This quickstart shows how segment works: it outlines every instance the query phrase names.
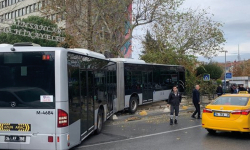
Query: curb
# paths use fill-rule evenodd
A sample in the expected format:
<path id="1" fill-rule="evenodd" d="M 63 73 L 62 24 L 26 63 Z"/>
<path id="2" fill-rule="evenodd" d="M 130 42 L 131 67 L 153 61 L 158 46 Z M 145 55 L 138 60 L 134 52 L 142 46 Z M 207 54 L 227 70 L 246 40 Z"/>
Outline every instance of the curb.
<path id="1" fill-rule="evenodd" d="M 115 121 L 116 120 L 127 120 L 129 118 L 133 117 L 137 118 L 140 117 L 138 118 L 149 117 L 156 116 L 165 114 L 168 115 L 171 113 L 169 112 L 163 112 L 163 110 L 159 111 L 151 112 L 146 110 L 142 110 L 139 112 L 138 112 L 135 114 L 122 115 L 118 116 L 115 114 L 114 114 L 116 119 L 111 119 Z M 179 112 L 186 112 L 193 111 L 195 110 L 194 106 L 192 106 L 186 109 L 180 109 Z M 139 113 L 143 111 L 146 111 L 146 115 L 139 115 L 141 114 Z M 205 107 L 204 104 L 201 107 L 202 110 Z"/>

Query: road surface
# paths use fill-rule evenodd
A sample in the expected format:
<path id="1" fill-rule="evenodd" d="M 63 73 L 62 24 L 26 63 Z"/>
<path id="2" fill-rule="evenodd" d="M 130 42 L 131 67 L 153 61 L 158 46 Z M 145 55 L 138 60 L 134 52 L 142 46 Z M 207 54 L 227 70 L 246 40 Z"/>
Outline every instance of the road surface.
<path id="1" fill-rule="evenodd" d="M 168 149 L 183 150 L 181 149 L 190 150 L 241 150 L 239 149 L 245 150 L 250 149 L 250 135 L 224 132 L 220 132 L 215 135 L 208 134 L 206 130 L 201 127 L 201 120 L 191 119 L 191 114 L 186 112 L 182 112 L 179 117 L 179 124 L 171 126 L 169 124 L 169 117 L 165 114 L 160 114 L 153 116 L 149 116 L 138 118 L 134 118 L 134 121 L 126 121 L 128 118 L 128 116 L 122 116 L 119 120 L 111 121 L 106 122 L 103 130 L 101 134 L 97 135 L 91 135 L 83 142 L 72 150 L 126 150 L 130 149 L 143 150 L 164 150 Z"/>

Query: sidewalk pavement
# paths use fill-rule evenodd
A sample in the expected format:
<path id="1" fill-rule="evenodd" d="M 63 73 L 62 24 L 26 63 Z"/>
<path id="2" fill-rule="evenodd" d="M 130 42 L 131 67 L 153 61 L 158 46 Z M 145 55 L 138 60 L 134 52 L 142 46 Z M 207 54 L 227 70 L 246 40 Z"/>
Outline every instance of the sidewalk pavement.
<path id="1" fill-rule="evenodd" d="M 114 114 L 113 118 L 115 120 L 134 118 L 136 121 L 136 118 L 140 118 L 146 116 L 154 116 L 164 114 L 169 114 L 170 111 L 168 107 L 167 106 L 167 102 L 165 101 L 158 101 L 160 102 L 156 102 L 138 106 L 137 112 L 135 114 L 131 114 L 127 112 L 126 113 L 122 112 L 118 112 L 115 116 Z M 192 100 L 188 99 L 185 98 L 185 96 L 182 100 L 182 102 L 180 105 L 180 112 L 188 112 L 192 113 L 195 109 L 193 105 Z M 202 112 L 202 108 L 203 108 L 207 105 L 213 101 L 203 97 L 202 99 L 201 110 Z"/>

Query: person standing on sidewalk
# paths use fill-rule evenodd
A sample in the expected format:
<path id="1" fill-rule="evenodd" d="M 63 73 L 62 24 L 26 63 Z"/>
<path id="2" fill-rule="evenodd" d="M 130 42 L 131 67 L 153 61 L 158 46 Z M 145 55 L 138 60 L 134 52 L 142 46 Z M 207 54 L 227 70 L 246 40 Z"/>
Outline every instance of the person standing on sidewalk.
<path id="1" fill-rule="evenodd" d="M 170 104 L 170 125 L 173 125 L 173 116 L 175 113 L 175 118 L 174 123 L 177 124 L 177 122 L 179 111 L 179 106 L 181 102 L 182 97 L 180 93 L 178 91 L 177 86 L 174 86 L 172 91 L 169 95 L 168 102 L 168 106 L 167 104 L 168 108 Z"/>
<path id="2" fill-rule="evenodd" d="M 193 103 L 195 107 L 196 110 L 194 112 L 191 117 L 196 119 L 195 115 L 198 113 L 198 115 L 197 119 L 201 119 L 200 114 L 200 91 L 199 93 L 200 86 L 198 85 L 196 85 L 194 90 L 193 91 L 193 95 L 192 93 L 193 97 Z"/>
<path id="3" fill-rule="evenodd" d="M 218 97 L 222 95 L 223 93 L 223 91 L 221 85 L 218 85 L 216 92 Z"/>

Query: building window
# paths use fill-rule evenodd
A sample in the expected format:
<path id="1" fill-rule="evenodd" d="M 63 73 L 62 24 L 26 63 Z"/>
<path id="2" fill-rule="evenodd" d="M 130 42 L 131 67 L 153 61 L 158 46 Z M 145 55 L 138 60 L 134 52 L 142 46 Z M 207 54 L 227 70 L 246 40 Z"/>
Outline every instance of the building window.
<path id="1" fill-rule="evenodd" d="M 40 1 L 38 4 L 38 10 L 41 10 L 42 6 L 42 3 Z"/>
<path id="2" fill-rule="evenodd" d="M 22 14 L 25 15 L 26 13 L 25 8 L 22 8 Z"/>
<path id="3" fill-rule="evenodd" d="M 62 21 L 61 20 L 61 15 L 60 14 L 56 14 L 56 22 Z"/>
<path id="4" fill-rule="evenodd" d="M 13 11 L 12 14 L 12 19 L 13 19 L 17 18 L 15 16 L 15 11 Z"/>
<path id="5" fill-rule="evenodd" d="M 20 16 L 24 15 L 22 13 L 22 9 L 17 10 L 19 11 L 19 16 Z"/>
<path id="6" fill-rule="evenodd" d="M 62 13 L 61 18 L 61 20 L 65 20 L 65 15 L 66 14 Z"/>
<path id="7" fill-rule="evenodd" d="M 26 9 L 27 14 L 31 13 L 30 12 L 29 6 L 27 6 Z"/>
<path id="8" fill-rule="evenodd" d="M 8 13 L 8 19 L 13 19 L 11 17 L 11 13 Z"/>
<path id="9" fill-rule="evenodd" d="M 12 5 L 11 4 L 11 0 L 8 0 L 8 6 Z"/>
<path id="10" fill-rule="evenodd" d="M 37 4 L 34 4 L 33 7 L 33 11 L 34 13 L 37 9 Z"/>
<path id="11" fill-rule="evenodd" d="M 60 22 L 61 20 L 61 16 L 62 15 L 58 14 L 56 16 L 56 22 Z"/>
<path id="12" fill-rule="evenodd" d="M 54 13 L 52 16 L 51 14 L 51 20 L 54 21 L 55 21 L 56 18 Z"/>
<path id="13" fill-rule="evenodd" d="M 33 9 L 32 10 L 32 5 L 29 5 L 28 8 L 29 8 L 29 12 L 32 13 Z"/>
<path id="14" fill-rule="evenodd" d="M 45 0 L 42 1 L 42 6 L 45 6 Z"/>
<path id="15" fill-rule="evenodd" d="M 15 16 L 16 18 L 19 17 L 18 10 L 15 11 Z"/>

